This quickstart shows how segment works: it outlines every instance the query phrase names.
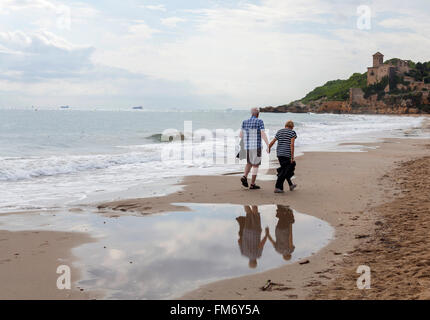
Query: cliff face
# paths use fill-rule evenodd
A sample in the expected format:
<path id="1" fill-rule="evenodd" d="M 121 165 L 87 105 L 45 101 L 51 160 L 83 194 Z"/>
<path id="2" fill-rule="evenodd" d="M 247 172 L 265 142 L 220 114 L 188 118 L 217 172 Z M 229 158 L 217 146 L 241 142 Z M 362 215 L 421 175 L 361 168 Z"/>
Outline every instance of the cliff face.
<path id="1" fill-rule="evenodd" d="M 362 98 L 357 102 L 349 100 L 347 101 L 329 101 L 326 99 L 321 99 L 305 104 L 301 102 L 294 102 L 290 104 L 277 107 L 270 107 L 260 108 L 260 112 L 265 112 L 284 113 L 288 112 L 295 113 L 336 113 L 340 114 L 344 113 L 359 114 L 430 114 L 429 91 L 425 92 L 413 92 L 405 94 L 392 95 L 387 94 L 380 98 L 376 94 L 371 96 L 366 99 Z"/>
<path id="2" fill-rule="evenodd" d="M 329 81 L 311 91 L 301 100 L 277 107 L 269 107 L 261 108 L 261 112 L 324 113 L 391 114 L 413 114 L 430 113 L 429 95 L 430 91 L 430 62 L 420 63 L 415 63 L 409 60 L 393 59 L 383 62 L 383 55 L 378 52 L 373 57 L 373 67 L 369 67 L 366 73 L 355 73 L 349 78 L 345 80 L 335 80 Z"/>

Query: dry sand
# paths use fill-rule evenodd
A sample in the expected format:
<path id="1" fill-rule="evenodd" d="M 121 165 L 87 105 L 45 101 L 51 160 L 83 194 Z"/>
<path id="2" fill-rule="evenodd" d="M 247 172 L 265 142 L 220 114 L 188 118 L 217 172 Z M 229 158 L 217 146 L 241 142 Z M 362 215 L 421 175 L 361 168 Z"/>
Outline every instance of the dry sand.
<path id="1" fill-rule="evenodd" d="M 300 212 L 312 215 L 329 222 L 336 230 L 335 239 L 326 247 L 308 258 L 309 263 L 303 265 L 296 263 L 262 273 L 219 281 L 202 287 L 183 296 L 184 299 L 295 299 L 318 298 L 352 298 L 361 297 L 362 292 L 357 289 L 355 279 L 359 276 L 353 273 L 350 283 L 340 279 L 346 274 L 350 275 L 361 263 L 361 259 L 351 260 L 352 255 L 359 255 L 356 248 L 364 248 L 369 240 L 377 233 L 384 214 L 378 208 L 396 201 L 406 204 L 407 208 L 425 206 L 412 190 L 403 202 L 398 198 L 405 197 L 397 185 L 390 180 L 381 178 L 390 173 L 395 176 L 402 161 L 413 161 L 429 155 L 428 140 L 388 139 L 382 142 L 366 145 L 379 147 L 362 153 L 307 153 L 297 160 L 296 181 L 299 186 L 295 191 L 280 195 L 273 193 L 273 181 L 260 181 L 262 190 L 257 191 L 245 190 L 240 187 L 239 176 L 197 176 L 185 178 L 183 191 L 163 197 L 118 201 L 101 205 L 101 209 L 111 209 L 139 214 L 149 214 L 164 211 L 176 210 L 183 203 L 225 203 L 249 205 L 279 204 L 288 205 Z M 339 287 L 340 280 L 344 291 L 337 296 L 332 296 L 330 286 Z M 423 250 L 414 250 L 407 251 L 418 260 L 424 259 Z M 429 176 L 410 170 L 409 175 L 421 180 Z M 262 291 L 261 287 L 269 280 L 277 284 L 268 290 Z M 410 291 L 409 287 L 400 286 L 397 297 L 402 297 L 403 289 L 405 294 Z M 392 272 L 390 262 L 378 261 L 382 267 L 387 266 L 387 272 Z M 384 290 L 384 279 L 374 279 L 374 283 Z M 387 248 L 383 248 L 385 260 L 395 257 L 388 254 Z M 376 262 L 381 253 L 373 250 L 376 271 Z M 412 223 L 418 225 L 422 222 L 419 217 Z M 417 291 L 414 297 L 424 297 Z M 426 266 L 422 263 L 421 270 L 425 270 Z M 375 293 L 374 298 L 382 297 Z"/>
<path id="2" fill-rule="evenodd" d="M 394 200 L 374 208 L 374 213 L 381 219 L 376 221 L 377 229 L 366 242 L 354 250 L 350 256 L 346 257 L 341 264 L 341 270 L 336 270 L 337 277 L 331 284 L 315 289 L 311 298 L 330 299 L 430 299 L 430 239 L 429 235 L 430 227 L 430 156 L 402 163 L 397 169 L 382 177 L 382 180 L 394 185 L 400 190 L 400 195 Z M 357 275 L 353 266 L 366 265 L 371 267 L 371 290 L 350 290 L 356 281 Z"/>

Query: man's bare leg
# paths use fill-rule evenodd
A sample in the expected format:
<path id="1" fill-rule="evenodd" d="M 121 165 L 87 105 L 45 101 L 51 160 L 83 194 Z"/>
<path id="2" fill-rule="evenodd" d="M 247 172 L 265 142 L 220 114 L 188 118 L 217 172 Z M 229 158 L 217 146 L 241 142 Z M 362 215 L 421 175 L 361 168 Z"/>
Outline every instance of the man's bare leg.
<path id="1" fill-rule="evenodd" d="M 256 179 L 257 178 L 258 170 L 259 166 L 252 166 L 252 176 L 251 185 L 255 185 Z"/>
<path id="2" fill-rule="evenodd" d="M 241 179 L 242 185 L 243 186 L 247 188 L 249 187 L 248 182 L 248 176 L 251 170 L 252 166 L 249 164 L 248 163 L 245 167 L 245 170 L 244 175 Z"/>
<path id="3" fill-rule="evenodd" d="M 252 166 L 251 164 L 246 164 L 245 168 L 244 177 L 248 178 L 248 176 L 251 170 Z"/>

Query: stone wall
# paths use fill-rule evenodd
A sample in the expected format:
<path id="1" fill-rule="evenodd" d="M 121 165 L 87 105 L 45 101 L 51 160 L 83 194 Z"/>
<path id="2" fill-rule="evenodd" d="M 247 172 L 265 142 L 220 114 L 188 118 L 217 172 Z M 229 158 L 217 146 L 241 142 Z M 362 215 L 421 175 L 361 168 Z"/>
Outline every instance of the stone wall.
<path id="1" fill-rule="evenodd" d="M 398 73 L 402 74 L 406 73 L 410 71 L 409 63 L 408 61 L 400 60 L 397 63 L 396 68 Z"/>
<path id="2" fill-rule="evenodd" d="M 377 54 L 373 55 L 373 67 L 377 67 L 376 68 L 382 65 L 383 63 L 384 56 L 381 54 L 379 53 L 375 53 Z"/>
<path id="3" fill-rule="evenodd" d="M 402 75 L 405 73 L 410 71 L 409 62 L 404 60 L 398 60 L 395 65 L 391 63 L 387 64 L 383 64 L 383 55 L 378 53 L 373 56 L 373 67 L 368 67 L 367 82 L 367 86 L 372 85 L 377 83 L 381 81 L 385 77 L 392 78 L 396 73 Z"/>
<path id="4" fill-rule="evenodd" d="M 354 103 L 359 105 L 365 103 L 366 101 L 364 97 L 364 93 L 362 89 L 360 88 L 351 88 L 350 90 L 349 99 L 349 103 L 352 104 Z"/>
<path id="5" fill-rule="evenodd" d="M 381 66 L 376 68 L 374 67 L 368 68 L 367 86 L 372 85 L 381 81 L 385 77 L 391 78 L 395 74 L 396 70 L 396 68 L 390 65 L 383 65 Z"/>
<path id="6" fill-rule="evenodd" d="M 367 86 L 372 85 L 378 82 L 377 77 L 377 72 L 378 68 L 373 67 L 369 67 L 368 69 L 367 80 Z"/>

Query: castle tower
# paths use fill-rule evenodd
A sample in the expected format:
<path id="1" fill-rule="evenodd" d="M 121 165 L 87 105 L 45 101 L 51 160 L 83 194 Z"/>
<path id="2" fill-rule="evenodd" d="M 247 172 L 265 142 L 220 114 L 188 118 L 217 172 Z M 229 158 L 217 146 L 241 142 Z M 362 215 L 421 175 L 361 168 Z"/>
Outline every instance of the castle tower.
<path id="1" fill-rule="evenodd" d="M 377 52 L 377 53 L 373 55 L 373 67 L 375 68 L 380 66 L 383 65 L 384 57 L 384 55 L 379 52 Z"/>

